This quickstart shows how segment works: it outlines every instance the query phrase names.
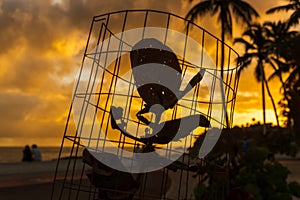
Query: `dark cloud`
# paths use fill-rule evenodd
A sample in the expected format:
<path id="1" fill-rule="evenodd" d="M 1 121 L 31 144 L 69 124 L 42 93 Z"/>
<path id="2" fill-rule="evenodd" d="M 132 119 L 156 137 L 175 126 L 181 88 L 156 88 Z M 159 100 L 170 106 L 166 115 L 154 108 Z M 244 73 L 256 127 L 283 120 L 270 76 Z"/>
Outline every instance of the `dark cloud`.
<path id="1" fill-rule="evenodd" d="M 175 12 L 182 15 L 185 11 L 181 9 L 182 1 L 178 0 L 157 1 L 153 0 L 149 1 L 140 1 L 126 0 L 110 1 L 88 0 L 69 0 L 55 1 L 61 3 L 55 3 L 51 0 L 30 0 L 26 1 L 14 0 L 0 0 L 0 88 L 0 107 L 1 111 L 0 122 L 0 140 L 13 142 L 8 138 L 29 138 L 50 137 L 54 138 L 61 137 L 69 107 L 73 88 L 74 76 L 79 68 L 86 42 L 91 22 L 93 16 L 113 11 L 128 9 L 155 9 Z M 20 141 L 14 144 L 20 144 Z"/>
<path id="2" fill-rule="evenodd" d="M 74 76 L 79 68 L 86 42 L 91 22 L 93 16 L 119 10 L 132 9 L 151 9 L 168 11 L 181 16 L 185 16 L 187 12 L 198 0 L 190 4 L 188 0 L 165 0 L 161 1 L 153 0 L 117 0 L 113 1 L 95 0 L 64 0 L 60 1 L 46 0 L 0 0 L 0 108 L 1 112 L 0 121 L 0 141 L 13 141 L 8 138 L 32 138 L 38 139 L 43 137 L 53 138 L 61 137 L 70 104 L 70 100 L 72 95 Z M 237 103 L 237 112 L 243 112 L 244 106 L 256 108 L 258 100 L 253 99 L 249 100 L 249 96 L 238 97 L 241 104 Z M 219 26 L 209 17 L 198 23 L 213 33 L 219 33 Z M 260 13 L 278 3 L 269 1 L 264 3 L 256 0 L 250 0 Z M 250 93 L 259 91 L 258 86 L 249 87 L 246 83 L 242 83 L 239 88 Z M 251 80 L 252 74 L 246 73 L 244 79 Z"/>

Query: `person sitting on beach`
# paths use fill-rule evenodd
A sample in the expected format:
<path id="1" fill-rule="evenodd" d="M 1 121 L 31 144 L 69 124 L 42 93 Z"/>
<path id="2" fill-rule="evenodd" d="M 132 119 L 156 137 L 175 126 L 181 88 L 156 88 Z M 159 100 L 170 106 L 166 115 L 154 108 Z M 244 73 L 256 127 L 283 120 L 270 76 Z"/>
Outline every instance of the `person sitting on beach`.
<path id="1" fill-rule="evenodd" d="M 135 148 L 134 146 L 134 152 L 137 153 L 141 153 L 140 145 L 139 142 Z"/>
<path id="2" fill-rule="evenodd" d="M 32 157 L 32 153 L 30 149 L 29 145 L 26 145 L 23 151 L 23 156 L 22 161 L 31 161 L 34 159 Z"/>
<path id="3" fill-rule="evenodd" d="M 33 144 L 32 147 L 32 152 L 33 160 L 36 161 L 41 161 L 41 153 L 36 144 Z"/>

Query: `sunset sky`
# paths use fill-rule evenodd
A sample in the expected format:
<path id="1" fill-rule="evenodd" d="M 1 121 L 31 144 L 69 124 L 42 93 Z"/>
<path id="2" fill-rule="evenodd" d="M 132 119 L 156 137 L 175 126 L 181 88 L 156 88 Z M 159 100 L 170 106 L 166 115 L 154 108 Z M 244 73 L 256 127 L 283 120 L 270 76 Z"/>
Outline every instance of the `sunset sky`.
<path id="1" fill-rule="evenodd" d="M 36 143 L 41 146 L 56 146 L 60 145 L 72 95 L 74 80 L 81 63 L 91 22 L 93 16 L 113 11 L 128 9 L 153 9 L 171 12 L 183 17 L 197 0 L 190 4 L 188 0 L 114 0 L 110 1 L 98 0 L 0 0 L 0 132 L 0 146 L 22 146 L 29 144 Z M 261 107 L 261 88 L 254 78 L 253 68 L 249 68 L 242 73 L 235 112 L 235 124 L 245 124 L 254 118 L 260 122 L 262 118 Z M 271 19 L 278 19 L 286 14 L 267 16 L 263 13 L 268 9 L 288 2 L 271 0 L 267 1 L 255 0 L 248 1 L 260 14 L 260 20 Z M 216 22 L 216 18 L 207 17 L 203 20 L 199 20 L 198 24 L 220 38 L 220 27 Z M 267 122 L 274 122 L 274 116 L 269 99 L 267 97 Z M 271 84 L 277 103 L 279 99 L 279 87 L 275 79 Z M 241 36 L 241 27 L 234 26 L 234 37 Z M 239 46 L 233 47 L 239 54 L 243 54 L 243 48 Z"/>

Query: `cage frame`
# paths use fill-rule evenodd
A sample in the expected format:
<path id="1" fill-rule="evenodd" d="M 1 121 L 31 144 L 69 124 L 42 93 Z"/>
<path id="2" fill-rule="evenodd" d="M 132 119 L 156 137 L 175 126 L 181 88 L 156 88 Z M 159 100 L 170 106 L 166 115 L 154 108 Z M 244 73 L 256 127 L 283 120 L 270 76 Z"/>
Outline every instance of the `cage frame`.
<path id="1" fill-rule="evenodd" d="M 80 159 L 80 148 L 84 148 L 84 146 L 81 142 L 77 129 L 74 134 L 69 134 L 69 123 L 72 117 L 73 104 L 77 94 L 74 93 L 69 110 L 64 131 L 57 163 L 54 178 L 51 199 L 55 200 L 57 196 L 55 193 L 60 189 L 56 189 L 58 183 L 62 183 L 61 189 L 59 192 L 58 199 L 63 199 L 63 190 L 68 190 L 68 199 L 74 196 L 73 193 L 75 193 L 75 198 L 80 200 L 80 192 L 84 191 L 89 194 L 89 199 L 95 199 L 98 193 L 97 189 L 90 185 L 89 187 L 81 186 L 85 172 L 84 168 L 86 164 L 84 163 L 81 171 L 79 183 L 75 181 L 75 171 L 77 159 Z M 186 22 L 187 32 L 189 31 L 189 26 L 192 25 L 201 30 L 203 35 L 202 40 L 203 38 L 202 45 L 205 39 L 204 37 L 205 33 L 216 40 L 216 51 L 219 52 L 220 45 L 225 45 L 229 50 L 238 56 L 238 53 L 233 49 L 211 33 L 193 22 L 182 17 L 168 12 L 148 9 L 136 9 L 134 10 L 122 10 L 94 16 L 91 24 L 85 49 L 79 74 L 79 78 L 84 67 L 83 63 L 87 56 L 93 28 L 94 27 L 94 23 L 105 20 L 109 20 L 110 16 L 116 14 L 125 13 L 126 17 L 128 13 L 135 12 L 144 12 L 146 17 L 150 13 L 160 13 L 168 16 L 168 24 L 171 16 Z M 235 103 L 236 103 L 236 97 L 240 75 L 237 71 L 241 64 L 237 63 L 236 67 L 229 69 L 229 63 L 227 70 L 225 67 L 223 71 L 236 71 L 236 75 L 234 79 L 233 89 L 230 85 L 226 86 L 230 88 L 224 92 L 228 94 L 232 89 L 233 95 L 229 102 L 231 102 L 230 107 L 229 121 L 225 128 L 230 129 L 232 126 Z M 65 171 L 62 176 L 64 178 L 60 181 L 59 173 L 60 163 L 63 158 L 62 154 L 66 140 L 72 142 L 70 153 Z M 169 169 L 164 168 L 162 181 L 165 183 L 169 172 Z M 149 199 L 154 198 L 143 195 L 143 191 L 141 191 L 139 195 L 134 199 Z M 165 184 L 163 189 L 161 188 L 161 195 L 160 199 L 168 199 L 163 191 L 167 189 Z M 227 75 L 225 78 L 225 84 L 233 78 Z M 178 199 L 182 199 L 181 190 L 181 186 L 178 191 Z M 180 176 L 180 181 L 184 176 L 185 172 L 181 169 Z M 188 199 L 188 193 L 186 192 L 183 199 Z M 181 159 L 185 160 L 188 155 L 187 154 Z M 78 87 L 78 81 L 75 87 L 75 92 Z M 188 191 L 187 184 L 185 190 Z M 216 67 L 218 67 L 218 63 L 216 63 Z M 187 175 L 187 183 L 189 175 Z M 223 193 L 226 193 L 225 188 Z M 126 24 L 126 21 L 122 22 Z"/>

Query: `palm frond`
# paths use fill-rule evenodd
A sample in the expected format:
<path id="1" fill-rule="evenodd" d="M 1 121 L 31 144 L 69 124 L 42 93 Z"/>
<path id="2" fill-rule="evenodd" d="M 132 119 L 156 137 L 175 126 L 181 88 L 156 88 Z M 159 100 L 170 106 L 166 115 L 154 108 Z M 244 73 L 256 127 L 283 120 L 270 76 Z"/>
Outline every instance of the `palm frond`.
<path id="1" fill-rule="evenodd" d="M 292 26 L 299 24 L 300 16 L 300 8 L 298 9 L 294 12 L 292 14 L 288 22 L 289 25 Z"/>
<path id="2" fill-rule="evenodd" d="M 194 22 L 198 17 L 201 17 L 207 14 L 211 13 L 211 1 L 207 0 L 205 1 L 203 1 L 195 5 L 187 14 L 185 18 Z"/>
<path id="3" fill-rule="evenodd" d="M 275 62 L 280 70 L 285 73 L 285 72 L 289 72 L 289 70 L 291 66 L 291 65 L 289 62 L 285 61 L 281 61 L 281 60 L 274 57 L 274 58 L 272 57 L 271 59 Z"/>
<path id="4" fill-rule="evenodd" d="M 281 74 L 281 70 L 277 70 L 275 71 L 268 77 L 267 81 L 270 81 L 277 77 L 279 77 Z"/>
<path id="5" fill-rule="evenodd" d="M 277 12 L 285 11 L 286 12 L 292 9 L 294 9 L 295 5 L 294 7 L 294 4 L 289 4 L 287 5 L 280 6 L 273 8 L 272 8 L 266 11 L 267 14 L 271 14 Z"/>
<path id="6" fill-rule="evenodd" d="M 296 69 L 292 71 L 288 77 L 285 82 L 288 83 L 293 84 L 291 83 L 295 82 L 295 79 L 296 81 L 299 74 L 298 70 Z"/>
<path id="7" fill-rule="evenodd" d="M 249 66 L 251 64 L 253 56 L 252 58 L 252 55 L 248 54 L 243 55 L 245 56 L 239 57 L 238 58 L 237 62 L 241 64 L 241 66 L 239 70 L 239 73 Z"/>
<path id="8" fill-rule="evenodd" d="M 233 42 L 233 44 L 239 43 L 245 46 L 245 51 L 247 52 L 252 49 L 255 49 L 254 45 L 247 41 L 243 38 L 235 38 Z"/>
<path id="9" fill-rule="evenodd" d="M 251 20 L 252 22 L 253 17 L 255 18 L 259 17 L 259 14 L 257 12 L 251 5 L 244 1 L 236 0 L 231 2 L 233 3 L 229 4 L 231 5 L 233 13 L 237 16 L 237 21 L 239 21 L 239 20 L 244 23 L 246 23 L 249 27 Z"/>

